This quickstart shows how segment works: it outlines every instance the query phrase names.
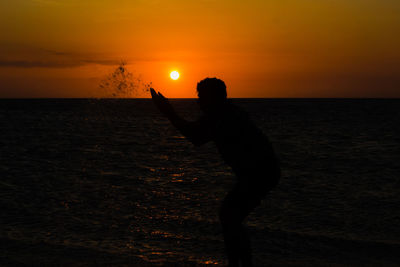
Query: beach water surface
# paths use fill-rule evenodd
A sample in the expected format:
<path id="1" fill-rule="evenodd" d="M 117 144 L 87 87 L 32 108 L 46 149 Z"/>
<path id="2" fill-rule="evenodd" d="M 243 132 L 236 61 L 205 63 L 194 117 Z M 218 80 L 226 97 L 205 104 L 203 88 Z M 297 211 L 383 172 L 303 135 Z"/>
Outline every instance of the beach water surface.
<path id="1" fill-rule="evenodd" d="M 0 262 L 4 265 L 102 265 L 139 266 L 165 265 L 169 266 L 226 265 L 221 229 L 218 220 L 219 205 L 236 178 L 220 158 L 213 143 L 196 148 L 173 128 L 148 99 L 2 99 L 0 103 L 0 169 L 1 247 Z M 365 99 L 233 99 L 235 103 L 247 110 L 251 117 L 270 139 L 281 161 L 282 177 L 280 184 L 248 218 L 247 223 L 252 240 L 255 263 L 261 266 L 347 266 L 351 265 L 394 266 L 400 264 L 400 178 L 400 108 L 400 100 Z M 188 119 L 196 119 L 200 114 L 194 100 L 170 100 L 178 112 Z"/>

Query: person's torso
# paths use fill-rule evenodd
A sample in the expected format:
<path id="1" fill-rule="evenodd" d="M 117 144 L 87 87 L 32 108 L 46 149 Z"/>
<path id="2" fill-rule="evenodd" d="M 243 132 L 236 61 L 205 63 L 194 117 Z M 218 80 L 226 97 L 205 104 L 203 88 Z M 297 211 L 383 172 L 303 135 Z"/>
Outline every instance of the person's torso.
<path id="1" fill-rule="evenodd" d="M 219 152 L 226 163 L 230 166 L 237 176 L 239 180 L 245 179 L 249 182 L 268 182 L 264 179 L 270 180 L 279 179 L 279 167 L 277 159 L 271 144 L 266 136 L 255 125 L 244 111 L 238 107 L 232 104 L 228 104 L 219 117 L 214 120 L 214 133 L 213 138 Z"/>

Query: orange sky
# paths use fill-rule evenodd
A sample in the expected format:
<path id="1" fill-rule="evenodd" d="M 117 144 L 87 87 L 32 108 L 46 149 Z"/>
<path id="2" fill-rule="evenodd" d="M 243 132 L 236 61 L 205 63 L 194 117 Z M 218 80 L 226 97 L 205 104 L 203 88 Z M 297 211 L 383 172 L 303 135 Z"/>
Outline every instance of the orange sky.
<path id="1" fill-rule="evenodd" d="M 195 97 L 195 86 L 198 81 L 208 76 L 221 78 L 228 84 L 228 97 L 400 97 L 400 0 L 251 0 L 247 1 L 229 0 L 70 0 L 0 0 L 0 97 L 102 97 L 99 82 L 115 68 L 121 60 L 126 61 L 128 70 L 141 77 L 169 97 Z M 177 69 L 182 77 L 176 81 L 169 79 L 169 72 Z M 138 93 L 137 97 L 148 97 Z"/>

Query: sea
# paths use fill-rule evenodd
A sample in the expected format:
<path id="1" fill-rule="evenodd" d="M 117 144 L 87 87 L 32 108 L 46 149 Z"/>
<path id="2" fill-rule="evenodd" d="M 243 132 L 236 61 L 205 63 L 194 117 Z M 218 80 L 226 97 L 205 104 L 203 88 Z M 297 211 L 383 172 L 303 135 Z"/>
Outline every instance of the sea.
<path id="1" fill-rule="evenodd" d="M 221 202 L 235 182 L 235 175 L 221 159 L 213 142 L 197 148 L 183 137 L 155 107 L 150 99 L 0 99 L 0 266 L 227 266 L 218 214 Z M 246 110 L 254 122 L 269 138 L 280 160 L 282 175 L 280 183 L 247 218 L 245 222 L 251 238 L 255 266 L 400 266 L 400 99 L 231 99 L 235 104 Z M 199 118 L 201 113 L 194 99 L 170 99 L 171 104 L 187 121 Z"/>

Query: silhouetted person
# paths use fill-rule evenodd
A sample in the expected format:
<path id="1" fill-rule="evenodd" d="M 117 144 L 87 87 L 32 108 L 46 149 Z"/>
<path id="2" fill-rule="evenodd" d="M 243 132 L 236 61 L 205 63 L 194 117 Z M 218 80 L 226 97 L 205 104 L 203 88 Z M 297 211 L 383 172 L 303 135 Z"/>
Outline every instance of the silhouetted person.
<path id="1" fill-rule="evenodd" d="M 223 201 L 220 212 L 220 219 L 222 226 L 225 244 L 229 262 L 229 266 L 239 266 L 239 261 L 244 266 L 253 266 L 249 238 L 244 229 L 242 222 L 254 208 L 258 206 L 269 191 L 279 183 L 280 171 L 277 159 L 268 138 L 254 124 L 243 110 L 233 104 L 227 99 L 226 86 L 222 80 L 215 78 L 207 78 L 197 83 L 198 103 L 204 114 L 199 120 L 190 123 L 178 116 L 168 101 L 161 93 L 157 93 L 151 88 L 151 94 L 154 102 L 159 109 L 184 136 L 197 146 L 210 141 L 214 141 L 222 157 L 235 173 L 237 177 L 237 182 L 234 187 L 227 195 Z"/>

